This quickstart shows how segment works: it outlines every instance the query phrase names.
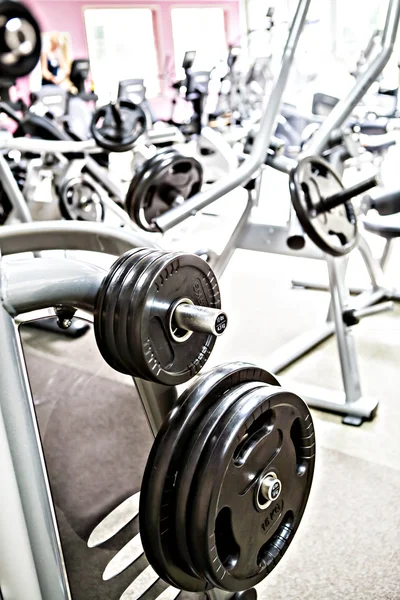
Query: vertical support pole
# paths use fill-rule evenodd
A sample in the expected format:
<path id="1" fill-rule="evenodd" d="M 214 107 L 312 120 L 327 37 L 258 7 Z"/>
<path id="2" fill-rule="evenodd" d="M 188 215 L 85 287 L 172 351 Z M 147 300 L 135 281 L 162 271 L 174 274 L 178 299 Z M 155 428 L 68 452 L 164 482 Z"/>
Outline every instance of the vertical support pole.
<path id="1" fill-rule="evenodd" d="M 332 300 L 332 310 L 335 323 L 336 338 L 337 342 L 346 402 L 351 403 L 357 401 L 361 396 L 360 378 L 356 356 L 356 350 L 351 328 L 346 325 L 343 320 L 343 312 L 348 305 L 349 295 L 345 285 L 342 266 L 338 263 L 343 259 L 327 256 L 327 262 L 330 288 Z"/>
<path id="2" fill-rule="evenodd" d="M 374 258 L 371 249 L 363 235 L 360 235 L 359 238 L 358 249 L 361 254 L 368 272 L 373 290 L 377 290 L 380 288 L 384 289 L 386 286 L 385 277 L 380 264 L 378 260 Z"/>
<path id="3" fill-rule="evenodd" d="M 42 600 L 41 594 L 22 506 L 13 464 L 3 419 L 0 410 L 0 533 L 0 598 L 3 589 L 4 600 L 15 598 L 28 598 L 32 600 Z"/>
<path id="4" fill-rule="evenodd" d="M 389 238 L 387 238 L 385 244 L 384 249 L 382 255 L 380 259 L 380 266 L 383 271 L 386 267 L 392 253 L 393 245 L 393 239 Z"/>
<path id="5" fill-rule="evenodd" d="M 42 600 L 67 600 L 71 598 L 63 559 L 59 535 L 45 465 L 38 427 L 19 335 L 12 318 L 0 303 L 0 322 L 1 340 L 0 363 L 0 409 L 3 418 L 19 491 L 23 511 L 41 592 Z M 30 594 L 25 600 L 33 598 Z"/>
<path id="6" fill-rule="evenodd" d="M 178 397 L 178 392 L 176 386 L 167 386 L 143 380 L 144 379 L 134 378 L 134 382 L 136 387 L 144 410 L 154 437 L 155 437 L 163 422 Z"/>

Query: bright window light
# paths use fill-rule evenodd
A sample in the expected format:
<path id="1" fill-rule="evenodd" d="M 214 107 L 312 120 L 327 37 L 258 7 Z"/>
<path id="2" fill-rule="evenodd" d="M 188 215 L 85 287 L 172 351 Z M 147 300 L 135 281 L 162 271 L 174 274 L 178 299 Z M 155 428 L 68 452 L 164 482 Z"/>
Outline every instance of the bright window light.
<path id="1" fill-rule="evenodd" d="M 210 71 L 222 60 L 226 59 L 227 53 L 227 45 L 224 21 L 224 12 L 222 8 L 215 7 L 205 8 L 174 8 L 171 12 L 176 74 L 178 78 L 183 78 L 184 72 L 181 67 L 185 52 L 195 50 L 196 58 L 192 69 Z"/>
<path id="2" fill-rule="evenodd" d="M 117 98 L 118 82 L 124 79 L 144 79 L 148 97 L 155 97 L 159 91 L 159 73 L 152 14 L 150 9 L 123 8 L 109 9 L 86 9 L 84 13 L 86 30 L 92 74 L 96 93 L 99 97 L 99 103 L 106 103 Z"/>

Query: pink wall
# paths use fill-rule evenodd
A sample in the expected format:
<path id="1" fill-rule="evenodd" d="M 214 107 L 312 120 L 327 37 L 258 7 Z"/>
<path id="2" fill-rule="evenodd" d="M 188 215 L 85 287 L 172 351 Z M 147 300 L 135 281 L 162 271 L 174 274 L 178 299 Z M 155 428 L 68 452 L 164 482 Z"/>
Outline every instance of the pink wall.
<path id="1" fill-rule="evenodd" d="M 119 7 L 147 7 L 155 9 L 156 38 L 158 45 L 160 67 L 162 66 L 165 54 L 169 54 L 173 58 L 173 44 L 170 12 L 172 7 L 181 6 L 189 7 L 210 6 L 221 6 L 225 10 L 227 37 L 228 43 L 235 41 L 239 34 L 239 0 L 198 0 L 194 2 L 183 0 L 163 0 L 147 2 L 143 0 L 136 0 L 129 2 L 124 1 L 84 0 L 24 0 L 38 20 L 43 31 L 56 30 L 70 33 L 72 42 L 73 58 L 87 58 L 88 54 L 83 15 L 84 8 L 92 6 L 97 7 L 111 7 L 115 4 Z"/>

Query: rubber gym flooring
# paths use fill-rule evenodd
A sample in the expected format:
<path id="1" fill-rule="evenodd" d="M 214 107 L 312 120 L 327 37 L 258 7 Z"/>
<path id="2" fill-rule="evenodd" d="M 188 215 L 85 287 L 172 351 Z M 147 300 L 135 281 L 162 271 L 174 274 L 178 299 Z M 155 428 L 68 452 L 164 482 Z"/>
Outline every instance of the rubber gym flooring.
<path id="1" fill-rule="evenodd" d="M 302 524 L 288 552 L 273 572 L 258 588 L 260 600 L 398 600 L 400 596 L 400 476 L 399 407 L 400 308 L 366 319 L 354 328 L 363 392 L 381 399 L 377 419 L 358 428 L 342 425 L 339 417 L 313 411 L 317 437 L 317 462 L 313 488 Z M 25 350 L 64 547 L 67 569 L 70 575 L 74 600 L 111 600 L 119 596 L 146 565 L 143 558 L 110 581 L 102 582 L 101 575 L 108 562 L 137 531 L 136 521 L 98 549 L 88 549 L 86 542 L 100 514 L 104 515 L 122 499 L 139 488 L 142 469 L 151 443 L 151 437 L 134 388 L 129 378 L 112 371 L 103 361 L 96 347 L 92 332 L 78 340 L 69 340 L 53 334 L 27 329 L 23 334 Z M 314 276 L 317 269 L 324 275 L 324 264 L 237 250 L 221 282 L 223 305 L 231 318 L 227 332 L 217 343 L 209 363 L 216 364 L 230 360 L 244 360 L 257 363 L 268 370 L 268 354 L 296 335 L 323 321 L 328 304 L 328 294 L 291 288 L 291 277 Z M 340 389 L 340 373 L 335 340 L 331 339 L 281 375 L 291 380 Z M 397 251 L 390 264 L 391 284 L 400 286 Z M 355 258 L 350 274 L 355 280 L 363 276 L 360 265 Z M 164 588 L 158 585 L 146 593 L 149 600 Z M 133 584 L 126 600 L 138 597 Z"/>

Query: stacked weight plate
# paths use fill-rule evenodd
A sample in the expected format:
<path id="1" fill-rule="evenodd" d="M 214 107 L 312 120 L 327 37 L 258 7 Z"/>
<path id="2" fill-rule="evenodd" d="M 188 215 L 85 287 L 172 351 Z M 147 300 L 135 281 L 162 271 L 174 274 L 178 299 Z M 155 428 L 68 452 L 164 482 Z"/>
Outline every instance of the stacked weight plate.
<path id="1" fill-rule="evenodd" d="M 176 150 L 171 147 L 160 152 L 145 162 L 133 178 L 126 197 L 126 210 L 133 221 L 141 228 L 148 231 L 155 231 L 156 227 L 153 221 L 156 217 L 168 211 L 176 204 L 185 200 L 200 191 L 203 178 L 203 168 L 196 158 L 183 156 Z"/>
<path id="2" fill-rule="evenodd" d="M 101 353 L 110 366 L 123 373 L 168 385 L 178 385 L 187 381 L 199 372 L 208 358 L 215 343 L 215 336 L 207 333 L 198 333 L 191 335 L 180 331 L 171 320 L 172 310 L 176 302 L 183 298 L 192 304 L 219 309 L 221 305 L 219 288 L 214 274 L 207 263 L 197 256 L 178 252 L 171 253 L 141 248 L 130 251 L 123 255 L 114 263 L 104 281 L 97 298 L 94 319 L 96 339 Z"/>
<path id="3" fill-rule="evenodd" d="M 300 523 L 308 498 L 314 467 L 314 431 L 311 416 L 305 403 L 298 396 L 282 390 L 274 377 L 265 371 L 244 363 L 232 363 L 217 368 L 201 377 L 182 395 L 157 436 L 148 460 L 142 484 L 140 504 L 141 537 L 148 560 L 160 577 L 175 587 L 190 591 L 205 591 L 213 586 L 230 591 L 245 590 L 257 584 L 269 574 L 288 548 Z"/>

